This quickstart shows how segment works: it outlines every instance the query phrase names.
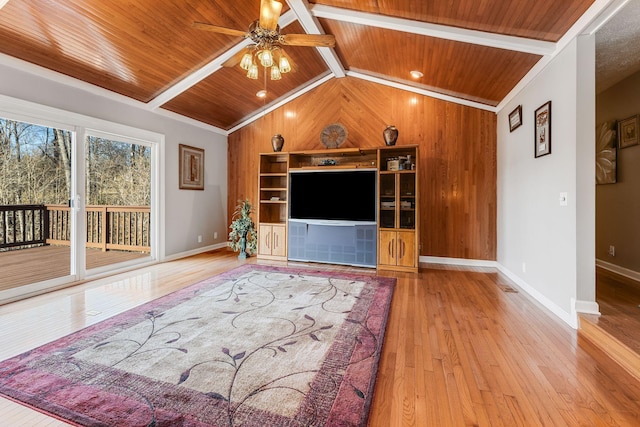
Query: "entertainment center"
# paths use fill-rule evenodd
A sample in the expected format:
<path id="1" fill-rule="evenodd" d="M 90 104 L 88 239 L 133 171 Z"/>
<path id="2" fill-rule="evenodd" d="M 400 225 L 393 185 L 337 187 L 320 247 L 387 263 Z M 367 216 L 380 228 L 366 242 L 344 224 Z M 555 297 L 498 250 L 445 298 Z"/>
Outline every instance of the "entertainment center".
<path id="1" fill-rule="evenodd" d="M 417 145 L 361 149 L 334 149 L 284 153 L 280 152 L 259 154 L 258 257 L 264 259 L 330 263 L 416 272 L 418 268 L 418 188 Z"/>

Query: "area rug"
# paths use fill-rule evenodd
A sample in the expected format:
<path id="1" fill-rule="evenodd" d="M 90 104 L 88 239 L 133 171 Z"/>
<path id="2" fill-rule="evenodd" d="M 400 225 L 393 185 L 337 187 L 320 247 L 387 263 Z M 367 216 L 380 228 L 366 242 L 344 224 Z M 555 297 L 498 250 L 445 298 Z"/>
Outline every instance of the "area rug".
<path id="1" fill-rule="evenodd" d="M 75 425 L 95 426 L 364 426 L 367 421 L 387 317 L 395 280 L 376 276 L 254 265 L 245 265 L 143 305 L 63 338 L 0 363 L 0 394 Z"/>

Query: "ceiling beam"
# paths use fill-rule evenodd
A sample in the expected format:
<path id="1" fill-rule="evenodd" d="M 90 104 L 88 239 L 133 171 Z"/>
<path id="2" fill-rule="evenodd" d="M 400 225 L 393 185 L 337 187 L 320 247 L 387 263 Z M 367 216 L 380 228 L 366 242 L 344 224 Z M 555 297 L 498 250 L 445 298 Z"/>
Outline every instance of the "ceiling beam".
<path id="1" fill-rule="evenodd" d="M 322 18 L 353 23 L 398 31 L 485 46 L 545 56 L 553 53 L 556 47 L 555 43 L 519 37 L 505 35 L 423 22 L 389 16 L 368 13 L 317 4 L 311 8 L 312 15 L 317 18 Z"/>
<path id="2" fill-rule="evenodd" d="M 290 7 L 297 17 L 306 33 L 311 34 L 326 34 L 319 22 L 310 12 L 310 5 L 307 0 L 286 0 Z M 316 48 L 335 77 L 339 78 L 346 77 L 345 69 L 333 48 L 323 47 Z"/>
<path id="3" fill-rule="evenodd" d="M 195 85 L 217 71 L 221 69 L 223 64 L 235 55 L 240 51 L 253 43 L 250 39 L 245 39 L 233 47 L 204 66 L 189 75 L 163 92 L 147 104 L 147 109 L 155 110 L 169 101 Z M 279 22 L 280 27 L 283 28 L 298 20 L 296 14 L 291 10 L 280 16 Z"/>
<path id="4" fill-rule="evenodd" d="M 483 110 L 484 110 L 496 113 L 496 107 L 478 102 L 473 101 L 462 98 L 444 94 L 437 92 L 420 88 L 374 76 L 354 71 L 348 71 L 347 74 L 350 77 L 356 78 L 395 88 L 424 96 L 442 100 Z"/>

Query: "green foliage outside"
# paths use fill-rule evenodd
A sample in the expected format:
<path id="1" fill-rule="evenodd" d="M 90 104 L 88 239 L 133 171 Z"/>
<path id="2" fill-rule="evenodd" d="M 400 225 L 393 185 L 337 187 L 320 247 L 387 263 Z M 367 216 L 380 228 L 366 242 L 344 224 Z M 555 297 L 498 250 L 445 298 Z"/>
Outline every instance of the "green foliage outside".
<path id="1" fill-rule="evenodd" d="M 71 195 L 71 162 L 74 143 L 74 136 L 72 132 L 12 120 L 0 119 L 0 205 L 51 204 L 66 204 Z M 151 151 L 150 147 L 93 137 L 88 137 L 85 147 L 86 153 L 86 205 L 150 206 L 151 182 Z"/>

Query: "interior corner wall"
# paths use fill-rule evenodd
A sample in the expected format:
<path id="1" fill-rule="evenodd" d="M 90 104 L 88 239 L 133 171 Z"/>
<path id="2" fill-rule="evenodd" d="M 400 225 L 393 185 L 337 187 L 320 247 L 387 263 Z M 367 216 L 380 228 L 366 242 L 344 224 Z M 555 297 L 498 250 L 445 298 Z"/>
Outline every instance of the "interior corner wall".
<path id="1" fill-rule="evenodd" d="M 128 103 L 123 103 L 56 81 L 0 63 L 0 94 L 33 103 L 104 120 L 165 135 L 164 167 L 164 193 L 160 197 L 165 199 L 165 228 L 159 232 L 164 235 L 164 252 L 160 257 L 175 256 L 226 241 L 227 231 L 227 136 L 156 114 Z M 205 191 L 178 190 L 178 144 L 185 144 L 205 149 Z M 203 235 L 203 241 L 198 244 L 197 235 Z M 218 238 L 214 239 L 213 234 L 217 230 Z"/>
<path id="2" fill-rule="evenodd" d="M 577 139 L 577 43 L 575 39 L 556 57 L 498 114 L 498 182 L 497 186 L 498 220 L 497 242 L 498 248 L 497 260 L 502 269 L 528 292 L 568 323 L 575 327 L 572 317 L 573 301 L 576 297 L 577 233 L 576 225 L 577 169 L 576 161 Z M 534 158 L 534 111 L 548 101 L 551 101 L 551 154 Z M 523 125 L 512 132 L 509 131 L 508 114 L 519 105 L 523 107 Z M 568 194 L 568 206 L 560 206 L 559 197 L 563 191 Z"/>
<path id="3" fill-rule="evenodd" d="M 627 270 L 627 275 L 631 272 L 637 273 L 634 277 L 640 277 L 640 226 L 638 222 L 640 215 L 640 144 L 617 150 L 617 183 L 596 186 L 596 258 Z M 640 113 L 640 72 L 638 72 L 596 96 L 596 124 L 611 120 L 619 121 Z M 615 246 L 615 256 L 608 255 L 609 245 Z"/>

